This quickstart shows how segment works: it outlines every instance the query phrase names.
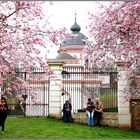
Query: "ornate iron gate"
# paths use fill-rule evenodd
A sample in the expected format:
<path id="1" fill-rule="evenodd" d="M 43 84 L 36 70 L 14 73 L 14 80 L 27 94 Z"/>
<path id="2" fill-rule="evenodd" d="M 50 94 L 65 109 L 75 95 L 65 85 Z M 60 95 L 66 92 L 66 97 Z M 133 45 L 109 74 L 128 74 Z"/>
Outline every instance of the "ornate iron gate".
<path id="1" fill-rule="evenodd" d="M 70 98 L 72 105 L 72 112 L 75 113 L 79 110 L 86 108 L 87 98 L 90 97 L 94 100 L 96 97 L 100 98 L 102 102 L 104 107 L 104 111 L 111 111 L 116 112 L 118 111 L 117 98 L 117 70 L 115 69 L 101 69 L 97 68 L 91 69 L 83 69 L 83 67 L 71 67 L 65 66 L 62 72 L 63 82 L 63 87 L 62 106 L 63 104 L 67 98 Z M 63 94 L 66 93 L 68 94 Z"/>
<path id="2" fill-rule="evenodd" d="M 21 92 L 19 91 L 13 91 L 13 94 L 8 96 L 8 102 L 9 110 L 8 114 L 11 116 L 17 116 L 21 115 L 31 116 L 47 116 L 49 113 L 49 81 L 50 83 L 48 76 L 46 76 L 46 73 L 42 70 L 44 69 L 38 68 L 34 68 L 33 71 L 34 72 L 30 74 L 24 71 L 20 70 L 17 71 L 22 78 L 27 82 L 28 82 L 30 86 L 34 89 L 34 95 L 36 100 L 37 98 L 38 102 L 33 102 L 32 100 L 32 96 L 28 94 L 26 89 L 24 93 L 22 93 L 22 100 L 17 100 L 16 98 L 17 92 Z"/>

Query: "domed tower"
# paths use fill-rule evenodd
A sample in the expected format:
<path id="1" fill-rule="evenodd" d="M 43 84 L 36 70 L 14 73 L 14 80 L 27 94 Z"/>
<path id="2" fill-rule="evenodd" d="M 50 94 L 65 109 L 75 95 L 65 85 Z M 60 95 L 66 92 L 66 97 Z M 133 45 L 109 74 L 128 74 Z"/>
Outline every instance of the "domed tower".
<path id="1" fill-rule="evenodd" d="M 66 54 L 68 54 L 67 56 L 69 55 L 74 59 L 78 60 L 79 62 L 77 63 L 82 64 L 81 55 L 82 50 L 86 44 L 87 37 L 79 31 L 81 30 L 80 24 L 79 26 L 76 20 L 76 12 L 75 15 L 75 21 L 73 25 L 72 25 L 70 29 L 71 31 L 71 33 L 69 37 L 64 38 L 62 42 L 58 51 L 59 54 L 58 55 L 56 58 L 57 60 L 58 56 L 59 56 L 63 54 L 64 57 L 64 53 L 66 57 Z M 72 37 L 73 36 L 75 37 Z"/>

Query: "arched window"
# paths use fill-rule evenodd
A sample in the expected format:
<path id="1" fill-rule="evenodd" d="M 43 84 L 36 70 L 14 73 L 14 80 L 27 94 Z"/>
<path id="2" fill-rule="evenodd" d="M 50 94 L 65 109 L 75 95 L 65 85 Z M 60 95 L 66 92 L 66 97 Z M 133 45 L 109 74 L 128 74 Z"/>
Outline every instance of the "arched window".
<path id="1" fill-rule="evenodd" d="M 72 57 L 75 59 L 77 59 L 77 56 L 75 55 Z"/>

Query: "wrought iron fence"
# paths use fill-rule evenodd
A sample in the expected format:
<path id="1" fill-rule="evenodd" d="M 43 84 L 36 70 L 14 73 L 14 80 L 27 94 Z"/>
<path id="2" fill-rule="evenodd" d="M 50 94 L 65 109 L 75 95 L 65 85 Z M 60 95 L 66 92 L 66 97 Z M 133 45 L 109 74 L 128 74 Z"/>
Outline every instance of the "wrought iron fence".
<path id="1" fill-rule="evenodd" d="M 111 111 L 116 112 L 118 111 L 117 98 L 117 70 L 115 69 L 101 69 L 95 68 L 91 70 L 87 69 L 79 68 L 72 68 L 64 67 L 62 74 L 63 80 L 63 88 L 65 92 L 69 93 L 69 97 L 71 101 L 72 105 L 72 112 L 77 112 L 78 110 L 82 110 L 86 108 L 87 98 L 90 97 L 94 100 L 97 96 L 101 100 L 104 108 L 104 111 L 109 112 Z M 62 105 L 68 97 L 63 95 L 62 100 Z"/>
<path id="2" fill-rule="evenodd" d="M 62 94 L 61 103 L 61 109 L 66 99 L 70 98 L 72 105 L 72 112 L 77 114 L 78 110 L 82 110 L 86 108 L 87 98 L 90 97 L 94 99 L 94 98 L 99 97 L 103 103 L 104 111 L 118 111 L 117 96 L 117 73 L 116 69 L 100 69 L 96 68 L 92 69 L 82 69 L 84 68 L 80 66 L 78 67 L 67 67 L 65 66 L 62 72 L 62 76 L 63 80 L 62 79 L 63 92 L 68 94 Z M 11 116 L 47 116 L 49 113 L 49 82 L 50 84 L 49 79 L 45 74 L 42 69 L 33 69 L 33 73 L 30 76 L 30 78 L 28 73 L 20 70 L 18 72 L 19 75 L 23 75 L 23 79 L 27 81 L 33 87 L 35 91 L 39 92 L 39 94 L 37 94 L 37 98 L 41 101 L 37 104 L 33 104 L 31 101 L 31 97 L 30 96 L 26 96 L 26 89 L 24 94 L 23 95 L 24 97 L 25 95 L 28 100 L 28 105 L 27 103 L 23 105 L 19 101 L 15 99 L 15 95 L 13 94 L 14 96 L 8 98 L 9 102 L 8 103 L 9 111 L 8 109 L 8 114 Z M 36 77 L 40 77 L 38 78 L 36 80 Z"/>
<path id="3" fill-rule="evenodd" d="M 18 117 L 23 116 L 21 117 L 25 116 L 25 113 L 22 109 L 21 105 L 19 104 L 8 104 L 8 116 L 12 117 L 11 116 L 13 117 L 14 116 Z"/>
<path id="4" fill-rule="evenodd" d="M 26 73 L 28 72 L 21 70 L 23 69 L 16 69 L 17 75 L 18 76 L 24 80 L 31 86 L 34 91 L 35 98 L 37 98 L 38 102 L 36 104 L 32 102 L 32 96 L 31 98 L 30 94 L 27 94 L 27 90 L 23 91 L 25 92 L 20 93 L 20 91 L 13 90 L 11 95 L 7 95 L 8 100 L 8 115 L 11 116 L 47 116 L 49 113 L 49 108 L 48 110 L 49 104 L 49 79 L 48 77 L 42 68 L 32 68 L 32 73 Z M 22 95 L 22 99 L 23 98 L 25 103 L 24 103 L 20 100 L 16 98 L 16 94 L 17 96 L 18 94 Z M 3 87 L 3 93 L 5 89 L 5 87 Z"/>
<path id="5" fill-rule="evenodd" d="M 8 104 L 8 116 L 13 117 L 13 116 L 17 117 L 32 116 L 48 116 L 48 104 L 23 104 L 25 105 L 19 104 Z"/>

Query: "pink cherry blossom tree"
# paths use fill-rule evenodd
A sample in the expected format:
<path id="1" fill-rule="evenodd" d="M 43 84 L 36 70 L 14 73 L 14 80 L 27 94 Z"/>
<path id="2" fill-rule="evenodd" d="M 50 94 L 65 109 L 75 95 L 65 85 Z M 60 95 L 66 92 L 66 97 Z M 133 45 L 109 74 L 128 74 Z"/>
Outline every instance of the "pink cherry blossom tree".
<path id="1" fill-rule="evenodd" d="M 86 43 L 88 44 L 85 48 L 83 52 L 83 54 L 85 58 L 89 58 L 90 65 L 93 67 L 110 67 L 114 66 L 117 62 L 127 62 L 131 64 L 130 68 L 129 69 L 129 73 L 127 74 L 128 78 L 133 77 L 139 73 L 140 69 L 140 1 L 125 2 L 121 1 L 123 2 L 110 2 L 110 4 L 108 5 L 99 4 L 99 9 L 97 13 L 89 12 L 89 23 L 87 27 L 90 37 L 90 41 Z M 128 69 L 127 64 L 126 67 Z"/>
<path id="2" fill-rule="evenodd" d="M 10 2 L 12 1 L 6 1 L 8 2 L 1 1 L 0 4 L 0 59 L 0 70 L 1 74 L 0 79 L 0 86 L 1 90 L 4 86 L 5 87 L 4 92 L 7 93 L 11 93 L 13 89 L 23 90 L 28 89 L 28 91 L 31 91 L 30 87 L 23 79 L 17 72 L 17 68 L 21 66 L 22 70 L 31 73 L 30 68 L 32 67 L 36 67 L 36 66 L 44 68 L 44 72 L 45 70 L 49 74 L 53 72 L 46 66 L 45 59 L 40 55 L 42 47 L 43 48 L 50 47 L 53 43 L 58 44 L 59 39 L 60 39 L 64 36 L 66 32 L 65 28 L 60 31 L 54 31 L 46 17 L 47 12 L 46 11 L 45 16 L 42 11 L 43 7 L 42 7 L 44 2 L 38 1 L 39 2 L 32 1 L 28 2 L 20 1 Z"/>

